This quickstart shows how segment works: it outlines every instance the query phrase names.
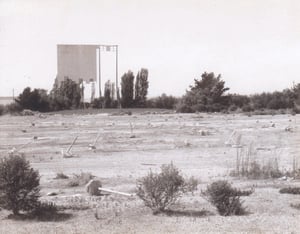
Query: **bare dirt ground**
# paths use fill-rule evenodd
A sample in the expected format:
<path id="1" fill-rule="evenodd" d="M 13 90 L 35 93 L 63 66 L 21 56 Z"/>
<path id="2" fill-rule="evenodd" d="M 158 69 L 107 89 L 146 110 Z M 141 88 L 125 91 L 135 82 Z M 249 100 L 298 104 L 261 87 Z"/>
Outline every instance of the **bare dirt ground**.
<path id="1" fill-rule="evenodd" d="M 257 180 L 229 177 L 230 171 L 234 169 L 236 164 L 236 149 L 226 144 L 233 132 L 241 135 L 241 143 L 246 149 L 251 143 L 257 153 L 254 157 L 263 163 L 270 159 L 277 159 L 281 171 L 292 170 L 293 158 L 297 158 L 300 165 L 300 116 L 281 115 L 273 116 L 247 116 L 243 115 L 155 113 L 139 111 L 130 115 L 118 115 L 110 113 L 74 114 L 59 113 L 30 116 L 0 116 L 0 156 L 4 158 L 13 147 L 24 154 L 34 168 L 40 171 L 42 200 L 52 201 L 59 205 L 71 206 L 58 221 L 12 220 L 7 218 L 9 212 L 0 210 L 0 233 L 300 233 L 300 210 L 290 207 L 291 203 L 300 203 L 300 195 L 280 194 L 278 189 L 289 186 L 300 186 L 299 180 L 281 180 L 275 179 Z M 137 197 L 126 197 L 118 195 L 107 195 L 93 198 L 87 194 L 84 186 L 72 187 L 68 186 L 68 180 L 54 179 L 59 172 L 70 176 L 84 172 L 90 172 L 102 181 L 103 187 L 129 193 L 134 193 L 137 179 L 147 174 L 150 169 L 158 172 L 161 165 L 171 163 L 180 169 L 184 176 L 193 176 L 200 181 L 197 192 L 183 197 L 173 209 L 174 213 L 154 215 Z M 233 186 L 245 189 L 254 188 L 255 192 L 248 197 L 241 197 L 249 211 L 248 215 L 223 217 L 199 194 L 210 183 L 219 179 L 225 179 L 233 183 Z M 77 135 L 78 138 L 71 150 L 74 157 L 66 158 L 62 156 Z M 100 137 L 95 145 L 96 149 L 91 150 L 88 146 L 94 142 L 99 133 Z M 50 192 L 56 192 L 57 196 L 46 196 Z"/>

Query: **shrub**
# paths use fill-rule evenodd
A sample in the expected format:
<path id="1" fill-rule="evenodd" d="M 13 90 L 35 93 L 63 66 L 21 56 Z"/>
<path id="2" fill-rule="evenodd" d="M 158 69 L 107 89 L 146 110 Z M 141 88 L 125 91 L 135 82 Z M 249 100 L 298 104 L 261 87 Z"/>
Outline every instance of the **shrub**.
<path id="1" fill-rule="evenodd" d="M 223 181 L 222 180 L 214 182 L 212 184 L 208 186 L 206 191 L 202 192 L 202 194 L 206 197 L 207 197 L 209 202 L 216 207 L 220 215 L 224 216 L 235 215 L 242 215 L 246 213 L 245 209 L 242 205 L 242 203 L 240 200 L 240 196 L 242 192 L 233 188 L 232 187 L 227 181 Z"/>
<path id="2" fill-rule="evenodd" d="M 4 105 L 0 105 L 0 116 L 4 114 L 5 110 L 5 106 Z"/>
<path id="3" fill-rule="evenodd" d="M 279 193 L 280 192 L 281 193 L 294 194 L 298 195 L 296 194 L 300 194 L 300 187 L 289 187 L 285 188 L 280 189 Z"/>
<path id="4" fill-rule="evenodd" d="M 70 177 L 61 172 L 59 172 L 58 174 L 57 172 L 55 179 L 67 179 Z"/>
<path id="5" fill-rule="evenodd" d="M 8 210 L 12 210 L 14 215 L 18 215 L 20 210 L 26 211 L 30 211 L 34 209 L 38 204 L 38 198 L 40 197 L 39 190 L 39 173 L 31 168 L 28 160 L 27 162 L 23 156 L 13 155 L 5 158 L 0 161 L 0 207 Z"/>
<path id="6" fill-rule="evenodd" d="M 185 191 L 185 181 L 179 170 L 171 163 L 167 165 L 162 165 L 160 173 L 154 173 L 150 171 L 147 176 L 144 177 L 137 181 L 137 195 L 143 200 L 145 205 L 153 210 L 154 213 L 162 212 L 166 210 L 171 204 L 174 204 Z"/>
<path id="7" fill-rule="evenodd" d="M 31 89 L 32 88 L 28 87 L 23 90 L 23 91 L 18 97 L 16 100 L 17 103 L 24 109 L 29 109 L 33 111 L 40 111 L 42 112 L 49 111 L 49 99 L 47 93 L 47 91 L 42 89 L 35 89 L 31 91 Z"/>
<path id="8" fill-rule="evenodd" d="M 176 112 L 183 113 L 193 113 L 195 112 L 190 106 L 186 104 L 181 101 L 176 105 Z"/>
<path id="9" fill-rule="evenodd" d="M 174 109 L 179 100 L 179 98 L 174 97 L 170 95 L 169 96 L 163 93 L 161 96 L 154 98 L 151 99 L 147 101 L 147 107 L 154 108 L 170 109 Z"/>
<path id="10" fill-rule="evenodd" d="M 79 186 L 79 182 L 77 180 L 73 179 L 68 183 L 69 188 L 70 187 L 75 187 Z"/>
<path id="11" fill-rule="evenodd" d="M 249 104 L 247 104 L 243 106 L 242 109 L 243 112 L 250 112 L 254 110 L 254 108 Z"/>
<path id="12" fill-rule="evenodd" d="M 7 105 L 6 106 L 6 112 L 10 113 L 11 114 L 15 114 L 19 113 L 24 109 L 16 102 L 12 103 L 11 103 Z"/>
<path id="13" fill-rule="evenodd" d="M 225 82 L 221 79 L 221 75 L 215 76 L 215 73 L 206 73 L 206 72 L 201 75 L 201 80 L 194 79 L 194 85 L 190 86 L 190 90 L 187 90 L 185 95 L 182 98 L 180 106 L 177 107 L 177 111 L 189 112 L 191 109 L 193 113 L 194 112 L 219 112 L 228 109 L 230 98 L 227 94 L 226 96 L 225 93 L 230 88 L 225 87 Z"/>
<path id="14" fill-rule="evenodd" d="M 94 176 L 90 173 L 85 172 L 81 172 L 81 174 L 74 174 L 73 179 L 72 177 L 68 184 L 69 187 L 74 187 L 83 185 L 87 184 L 90 180 L 94 178 L 96 176 Z"/>

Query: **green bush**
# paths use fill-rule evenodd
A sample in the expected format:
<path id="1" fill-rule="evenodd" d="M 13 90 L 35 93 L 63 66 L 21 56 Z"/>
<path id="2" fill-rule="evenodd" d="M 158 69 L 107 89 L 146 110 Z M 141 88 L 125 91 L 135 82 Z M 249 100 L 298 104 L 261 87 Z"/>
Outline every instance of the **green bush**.
<path id="1" fill-rule="evenodd" d="M 8 210 L 12 210 L 14 215 L 18 215 L 20 210 L 26 211 L 30 211 L 36 208 L 39 203 L 38 200 L 40 196 L 39 191 L 39 173 L 30 167 L 29 161 L 26 161 L 24 157 L 16 155 L 12 155 L 4 158 L 0 162 L 0 207 Z"/>
<path id="2" fill-rule="evenodd" d="M 171 163 L 167 165 L 162 165 L 160 173 L 153 173 L 151 170 L 148 175 L 142 178 L 137 181 L 137 195 L 143 200 L 145 205 L 153 210 L 154 213 L 162 212 L 166 210 L 169 206 L 175 203 L 182 195 L 186 190 L 186 183 L 180 171 Z"/>
<path id="3" fill-rule="evenodd" d="M 213 182 L 212 184 L 208 186 L 206 191 L 202 192 L 202 194 L 206 197 L 207 197 L 209 202 L 216 207 L 220 215 L 224 216 L 235 215 L 242 215 L 246 213 L 246 209 L 242 206 L 242 202 L 240 200 L 240 196 L 243 195 L 250 195 L 247 193 L 241 192 L 241 191 L 234 188 L 226 181 L 221 180 L 219 181 Z"/>

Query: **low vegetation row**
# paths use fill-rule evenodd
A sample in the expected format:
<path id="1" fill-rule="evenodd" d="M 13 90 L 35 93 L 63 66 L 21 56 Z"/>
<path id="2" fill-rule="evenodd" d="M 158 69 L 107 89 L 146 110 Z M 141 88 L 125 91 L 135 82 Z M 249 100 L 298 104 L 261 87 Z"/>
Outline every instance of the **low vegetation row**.
<path id="1" fill-rule="evenodd" d="M 49 94 L 46 90 L 40 89 L 31 90 L 28 86 L 15 100 L 15 102 L 6 106 L 0 106 L 0 115 L 6 113 L 17 113 L 24 109 L 28 109 L 35 111 L 45 112 L 72 109 L 89 108 L 155 108 L 172 109 L 183 113 L 206 112 L 254 112 L 254 114 L 281 114 L 290 113 L 295 114 L 300 112 L 300 84 L 295 85 L 282 91 L 277 91 L 270 93 L 263 93 L 251 95 L 228 94 L 229 88 L 225 86 L 225 81 L 221 80 L 221 75 L 216 76 L 214 73 L 203 73 L 200 79 L 194 79 L 194 84 L 190 86 L 185 95 L 181 97 L 176 97 L 164 94 L 155 98 L 147 98 L 149 84 L 148 79 L 148 69 L 141 69 L 135 78 L 133 72 L 129 71 L 121 77 L 121 93 L 111 85 L 106 85 L 105 91 L 103 97 L 93 99 L 91 103 L 84 103 L 83 90 L 81 86 L 67 77 L 59 84 L 56 80 L 52 89 Z"/>
<path id="2" fill-rule="evenodd" d="M 39 172 L 30 167 L 30 163 L 23 156 L 17 155 L 11 155 L 0 160 L 0 208 L 13 211 L 13 218 L 27 218 L 43 220 L 52 220 L 64 216 L 63 210 L 68 209 L 82 209 L 82 207 L 72 207 L 57 205 L 51 202 L 40 202 L 40 179 Z M 141 199 L 147 207 L 151 208 L 154 214 L 163 213 L 167 213 L 171 211 L 170 207 L 187 193 L 192 193 L 198 189 L 199 181 L 193 177 L 185 178 L 182 174 L 180 170 L 172 164 L 162 165 L 160 173 L 155 173 L 151 171 L 145 176 L 137 180 L 137 186 L 136 193 L 137 197 Z M 254 189 L 246 190 L 242 190 L 235 188 L 226 180 L 220 180 L 207 185 L 206 190 L 200 192 L 200 196 L 205 199 L 216 208 L 219 214 L 223 216 L 238 215 L 243 215 L 250 212 L 243 206 L 242 196 L 249 196 L 254 193 Z M 82 173 L 71 178 L 62 173 L 58 173 L 56 179 L 70 179 L 68 186 L 80 186 L 91 183 L 94 177 L 89 173 Z M 279 192 L 282 193 L 299 194 L 299 187 L 282 188 Z M 95 185 L 98 192 L 98 187 L 102 187 L 100 182 Z M 298 204 L 291 204 L 292 207 L 299 208 Z M 89 195 L 100 195 L 100 193 L 94 194 Z"/>

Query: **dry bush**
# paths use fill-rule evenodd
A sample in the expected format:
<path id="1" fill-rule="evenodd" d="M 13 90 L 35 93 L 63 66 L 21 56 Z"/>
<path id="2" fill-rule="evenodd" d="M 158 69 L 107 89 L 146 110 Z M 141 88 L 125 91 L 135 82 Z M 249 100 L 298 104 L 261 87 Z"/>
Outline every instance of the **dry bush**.
<path id="1" fill-rule="evenodd" d="M 74 174 L 70 181 L 69 180 L 68 186 L 71 187 L 81 186 L 87 184 L 90 180 L 94 178 L 95 176 L 94 177 L 91 173 L 87 172 L 82 172 L 79 174 Z"/>
<path id="2" fill-rule="evenodd" d="M 300 193 L 300 187 L 286 187 L 288 188 L 283 188 L 279 190 L 280 193 L 291 194 L 299 195 Z"/>
<path id="3" fill-rule="evenodd" d="M 145 205 L 153 210 L 153 214 L 165 211 L 168 207 L 176 202 L 182 195 L 185 192 L 192 189 L 196 189 L 197 186 L 195 185 L 196 181 L 195 179 L 191 179 L 192 183 L 186 182 L 178 169 L 171 163 L 167 165 L 162 165 L 160 173 L 154 173 L 150 171 L 147 176 L 142 178 L 137 181 L 137 195 L 143 200 Z"/>
<path id="4" fill-rule="evenodd" d="M 240 196 L 243 195 L 249 195 L 253 192 L 246 191 L 246 192 L 238 190 L 234 188 L 226 181 L 224 181 L 220 180 L 220 181 L 213 182 L 212 184 L 208 186 L 206 191 L 202 192 L 202 195 L 206 198 L 207 198 L 210 203 L 216 207 L 220 215 L 224 216 L 235 215 L 242 215 L 246 213 L 246 209 L 242 206 L 242 202 L 240 200 Z"/>
<path id="5" fill-rule="evenodd" d="M 56 175 L 55 179 L 67 179 L 70 177 L 66 175 L 62 172 L 58 172 Z"/>

